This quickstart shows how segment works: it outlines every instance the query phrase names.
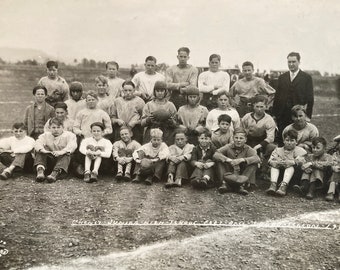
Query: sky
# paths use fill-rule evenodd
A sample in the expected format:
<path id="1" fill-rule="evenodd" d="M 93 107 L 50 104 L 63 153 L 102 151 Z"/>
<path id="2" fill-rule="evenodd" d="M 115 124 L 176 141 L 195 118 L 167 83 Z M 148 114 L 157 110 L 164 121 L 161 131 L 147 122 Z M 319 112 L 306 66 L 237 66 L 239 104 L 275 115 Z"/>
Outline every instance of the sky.
<path id="1" fill-rule="evenodd" d="M 170 65 L 177 63 L 176 55 L 178 47 L 187 46 L 191 51 L 189 63 L 198 66 L 207 66 L 209 55 L 216 53 L 221 54 L 223 67 L 241 66 L 243 61 L 251 61 L 259 70 L 280 69 L 287 69 L 286 57 L 289 52 L 294 51 L 301 52 L 301 69 L 313 69 L 335 73 L 340 73 L 340 1 L 336 0 L 177 0 L 60 0 L 0 0 L 0 47 L 28 48 L 42 50 L 50 55 L 67 62 L 84 58 L 106 61 L 115 60 L 122 66 L 129 66 L 133 63 L 143 63 L 147 55 L 154 55 L 159 63 L 164 62 Z"/>

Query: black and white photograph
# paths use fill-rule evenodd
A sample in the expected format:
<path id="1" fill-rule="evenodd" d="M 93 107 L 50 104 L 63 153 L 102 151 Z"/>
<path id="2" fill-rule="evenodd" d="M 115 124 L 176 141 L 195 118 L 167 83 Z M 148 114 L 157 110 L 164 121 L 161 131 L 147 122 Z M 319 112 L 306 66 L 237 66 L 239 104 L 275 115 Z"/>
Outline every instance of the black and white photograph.
<path id="1" fill-rule="evenodd" d="M 327 270 L 340 269 L 340 2 L 335 0 L 276 0 L 209 0 L 128 0 L 124 1 L 112 0 L 0 0 L 0 270 L 95 270 L 250 269 L 290 269 Z"/>

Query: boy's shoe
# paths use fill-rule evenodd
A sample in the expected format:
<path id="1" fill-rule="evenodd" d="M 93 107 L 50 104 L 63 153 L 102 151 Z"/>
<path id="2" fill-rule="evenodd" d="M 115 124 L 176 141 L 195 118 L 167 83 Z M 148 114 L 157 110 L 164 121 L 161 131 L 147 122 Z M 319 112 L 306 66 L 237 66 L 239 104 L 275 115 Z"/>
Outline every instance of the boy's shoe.
<path id="1" fill-rule="evenodd" d="M 240 186 L 237 192 L 242 195 L 247 195 L 250 193 L 242 186 Z"/>
<path id="2" fill-rule="evenodd" d="M 83 177 L 84 182 L 89 183 L 91 181 L 91 177 L 90 172 L 85 172 L 84 175 L 84 179 Z"/>
<path id="3" fill-rule="evenodd" d="M 305 180 L 301 180 L 301 185 L 294 185 L 293 187 L 294 191 L 296 191 L 300 196 L 304 197 L 306 194 L 307 193 L 309 184 L 309 180 L 307 180 L 303 179 Z"/>
<path id="4" fill-rule="evenodd" d="M 310 200 L 314 199 L 315 195 L 315 188 L 316 190 L 315 182 L 311 182 L 313 183 L 310 183 L 310 186 L 308 192 L 306 196 L 307 199 Z"/>
<path id="5" fill-rule="evenodd" d="M 56 182 L 56 181 L 58 177 L 61 173 L 61 170 L 59 169 L 54 169 L 51 174 L 46 177 L 47 182 L 50 183 Z"/>
<path id="6" fill-rule="evenodd" d="M 150 176 L 145 179 L 145 184 L 148 185 L 152 185 L 153 182 L 152 177 L 153 176 Z"/>
<path id="7" fill-rule="evenodd" d="M 202 189 L 206 189 L 208 186 L 207 180 L 205 178 L 201 178 L 203 179 L 200 179 L 199 183 L 199 187 Z"/>
<path id="8" fill-rule="evenodd" d="M 134 183 L 140 183 L 142 180 L 141 176 L 137 174 L 131 182 Z"/>
<path id="9" fill-rule="evenodd" d="M 271 182 L 271 184 L 269 188 L 265 191 L 268 195 L 275 195 L 276 191 L 276 189 L 277 183 L 275 182 Z"/>
<path id="10" fill-rule="evenodd" d="M 7 180 L 11 175 L 12 174 L 7 171 L 3 171 L 0 175 L 0 179 L 3 180 Z"/>
<path id="11" fill-rule="evenodd" d="M 328 193 L 325 198 L 326 201 L 334 201 L 334 193 Z"/>
<path id="12" fill-rule="evenodd" d="M 195 178 L 191 180 L 191 185 L 195 188 L 199 188 L 199 186 L 200 182 L 198 178 Z"/>
<path id="13" fill-rule="evenodd" d="M 227 193 L 229 189 L 228 188 L 225 182 L 223 181 L 222 185 L 218 188 L 218 192 L 221 194 Z"/>
<path id="14" fill-rule="evenodd" d="M 167 181 L 165 185 L 166 188 L 169 188 L 173 186 L 174 184 L 173 175 L 170 173 L 169 173 Z"/>
<path id="15" fill-rule="evenodd" d="M 123 173 L 122 172 L 118 172 L 116 176 L 116 180 L 118 181 L 122 181 L 123 179 Z"/>
<path id="16" fill-rule="evenodd" d="M 181 178 L 177 178 L 173 184 L 173 186 L 180 187 L 182 186 L 182 179 Z"/>
<path id="17" fill-rule="evenodd" d="M 40 167 L 37 169 L 36 183 L 37 182 L 43 182 L 45 179 L 45 177 L 44 170 L 45 172 L 44 168 Z"/>
<path id="18" fill-rule="evenodd" d="M 286 195 L 287 189 L 287 183 L 283 182 L 282 182 L 279 188 L 276 192 L 277 195 L 282 196 L 282 197 Z"/>
<path id="19" fill-rule="evenodd" d="M 130 173 L 125 173 L 125 177 L 124 175 L 123 180 L 127 182 L 131 181 L 131 177 Z"/>
<path id="20" fill-rule="evenodd" d="M 97 182 L 98 178 L 98 173 L 93 171 L 92 170 L 90 177 L 90 182 Z"/>

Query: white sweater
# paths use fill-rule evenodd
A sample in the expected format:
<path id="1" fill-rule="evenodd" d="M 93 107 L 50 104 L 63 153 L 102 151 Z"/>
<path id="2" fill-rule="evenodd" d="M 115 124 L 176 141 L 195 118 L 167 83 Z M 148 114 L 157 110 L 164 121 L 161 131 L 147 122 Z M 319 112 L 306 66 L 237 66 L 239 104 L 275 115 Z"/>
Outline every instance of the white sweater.
<path id="1" fill-rule="evenodd" d="M 34 147 L 35 143 L 35 141 L 33 138 L 26 136 L 23 138 L 19 140 L 16 137 L 12 136 L 11 137 L 0 139 L 0 149 L 14 151 L 12 152 L 16 154 L 23 153 L 27 153 L 31 151 Z"/>

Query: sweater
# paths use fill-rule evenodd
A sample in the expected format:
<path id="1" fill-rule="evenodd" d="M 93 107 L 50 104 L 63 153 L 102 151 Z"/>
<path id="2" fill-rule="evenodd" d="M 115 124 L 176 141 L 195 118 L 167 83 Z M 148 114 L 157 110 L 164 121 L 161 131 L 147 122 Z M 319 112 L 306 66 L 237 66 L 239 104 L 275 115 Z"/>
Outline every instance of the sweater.
<path id="1" fill-rule="evenodd" d="M 10 150 L 15 154 L 21 154 L 30 152 L 34 147 L 35 143 L 34 139 L 28 136 L 23 137 L 22 139 L 18 139 L 14 136 L 10 136 L 12 137 L 4 138 L 0 139 L 0 149 L 5 150 Z"/>
<path id="2" fill-rule="evenodd" d="M 94 148 L 94 150 L 100 150 L 101 152 L 101 157 L 105 158 L 109 158 L 111 156 L 112 150 L 112 144 L 108 139 L 102 138 L 100 140 L 96 141 L 93 137 L 89 137 L 82 140 L 80 145 L 79 150 L 82 154 L 86 155 L 87 150 L 89 146 Z"/>
<path id="3" fill-rule="evenodd" d="M 73 153 L 76 150 L 77 146 L 77 142 L 76 135 L 71 132 L 67 131 L 62 131 L 64 132 L 60 135 L 56 137 L 51 134 L 53 133 L 48 132 L 41 134 L 38 138 L 35 144 L 35 150 L 38 152 L 43 149 L 50 151 L 59 151 L 64 150 L 69 153 Z"/>

